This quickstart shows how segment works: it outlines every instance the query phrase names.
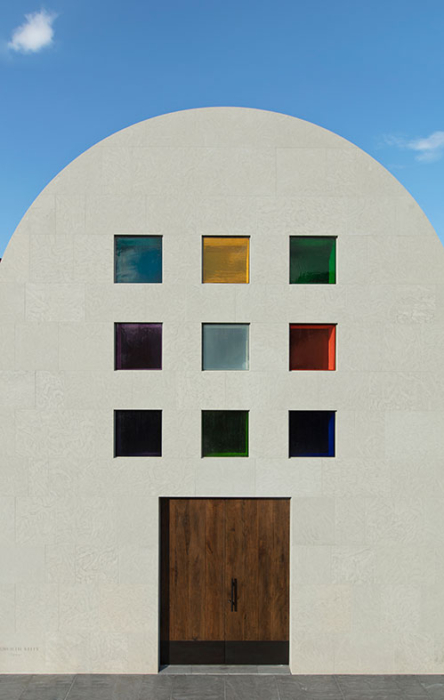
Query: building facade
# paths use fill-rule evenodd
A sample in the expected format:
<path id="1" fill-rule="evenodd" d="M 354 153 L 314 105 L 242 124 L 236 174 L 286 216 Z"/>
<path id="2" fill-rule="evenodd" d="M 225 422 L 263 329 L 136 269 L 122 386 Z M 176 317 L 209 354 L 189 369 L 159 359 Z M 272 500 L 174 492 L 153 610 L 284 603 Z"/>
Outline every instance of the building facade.
<path id="1" fill-rule="evenodd" d="M 0 673 L 156 673 L 162 661 L 288 663 L 293 673 L 444 673 L 444 249 L 416 202 L 388 172 L 354 145 L 320 127 L 285 115 L 240 108 L 210 108 L 174 113 L 136 124 L 100 142 L 64 169 L 34 202 L 13 235 L 0 266 L 0 591 Z"/>

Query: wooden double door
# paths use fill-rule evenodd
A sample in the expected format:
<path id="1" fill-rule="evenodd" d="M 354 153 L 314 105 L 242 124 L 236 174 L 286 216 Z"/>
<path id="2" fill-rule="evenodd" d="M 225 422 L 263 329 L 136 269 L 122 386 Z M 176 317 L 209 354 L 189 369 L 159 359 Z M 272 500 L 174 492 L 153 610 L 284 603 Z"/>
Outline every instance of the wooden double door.
<path id="1" fill-rule="evenodd" d="M 161 500 L 161 664 L 288 664 L 289 604 L 289 499 L 273 499 L 175 498 Z"/>

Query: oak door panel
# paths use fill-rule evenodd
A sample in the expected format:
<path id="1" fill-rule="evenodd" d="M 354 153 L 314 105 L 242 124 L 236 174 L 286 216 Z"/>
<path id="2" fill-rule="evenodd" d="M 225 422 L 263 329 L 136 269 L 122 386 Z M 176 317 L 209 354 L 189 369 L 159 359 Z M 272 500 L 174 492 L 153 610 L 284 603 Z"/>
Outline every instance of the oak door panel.
<path id="1" fill-rule="evenodd" d="M 223 499 L 169 499 L 169 558 L 170 562 L 168 587 L 169 593 L 169 621 L 168 640 L 174 641 L 224 640 L 224 612 L 221 604 L 224 583 L 221 563 L 224 559 L 225 506 Z"/>
<path id="2" fill-rule="evenodd" d="M 289 637 L 289 500 L 263 499 L 258 502 L 258 521 L 259 525 L 258 540 L 259 563 L 258 574 L 258 603 L 261 614 L 260 632 L 262 640 L 287 641 Z"/>
<path id="3" fill-rule="evenodd" d="M 232 611 L 228 606 L 225 619 L 225 639 L 233 641 L 288 641 L 289 599 L 288 593 L 289 575 L 289 538 L 288 533 L 289 511 L 289 501 L 273 499 L 234 499 L 226 501 L 226 553 L 225 576 L 227 593 L 230 593 L 232 577 L 237 579 L 237 611 Z"/>
<path id="4" fill-rule="evenodd" d="M 274 597 L 276 602 L 275 611 L 273 633 L 275 639 L 280 639 L 289 640 L 290 612 L 290 597 L 289 593 L 290 587 L 290 500 L 286 499 L 280 501 L 274 500 L 275 521 L 273 551 L 275 570 L 281 573 L 275 577 L 274 584 Z"/>
<path id="5" fill-rule="evenodd" d="M 258 555 L 257 546 L 258 534 L 257 501 L 250 499 L 234 499 L 226 501 L 226 554 L 225 573 L 226 589 L 229 600 L 231 593 L 231 582 L 234 577 L 237 582 L 237 611 L 231 611 L 231 605 L 225 606 L 225 640 L 259 640 L 259 613 L 257 604 L 258 588 Z"/>
<path id="6" fill-rule="evenodd" d="M 289 499 L 181 499 L 162 499 L 161 510 L 161 634 L 163 663 L 286 663 L 288 658 L 289 598 Z M 237 610 L 231 610 L 232 578 L 237 582 Z"/>
<path id="7" fill-rule="evenodd" d="M 205 587 L 204 606 L 205 628 L 206 639 L 215 640 L 224 640 L 225 624 L 223 606 L 220 604 L 224 594 L 224 574 L 223 563 L 225 556 L 225 503 L 223 499 L 207 499 L 205 503 L 206 512 L 205 531 Z"/>

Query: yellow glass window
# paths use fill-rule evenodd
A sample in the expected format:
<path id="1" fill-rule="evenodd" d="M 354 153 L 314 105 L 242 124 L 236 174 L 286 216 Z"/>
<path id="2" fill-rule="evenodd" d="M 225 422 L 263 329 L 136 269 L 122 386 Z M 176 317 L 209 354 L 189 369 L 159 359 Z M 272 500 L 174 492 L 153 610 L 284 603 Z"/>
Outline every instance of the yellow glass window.
<path id="1" fill-rule="evenodd" d="M 249 237 L 203 237 L 203 283 L 249 283 Z"/>

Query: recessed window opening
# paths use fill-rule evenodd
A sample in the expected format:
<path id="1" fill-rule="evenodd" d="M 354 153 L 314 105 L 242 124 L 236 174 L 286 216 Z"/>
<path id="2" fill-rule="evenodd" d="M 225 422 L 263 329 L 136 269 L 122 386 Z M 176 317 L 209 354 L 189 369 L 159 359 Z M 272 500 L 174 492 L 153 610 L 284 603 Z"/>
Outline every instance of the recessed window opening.
<path id="1" fill-rule="evenodd" d="M 202 412 L 202 457 L 248 457 L 248 411 L 242 410 L 206 410 Z"/>
<path id="2" fill-rule="evenodd" d="M 162 324 L 158 323 L 115 323 L 115 370 L 158 370 L 162 369 Z"/>
<path id="3" fill-rule="evenodd" d="M 335 411 L 289 411 L 289 457 L 335 457 Z"/>
<path id="4" fill-rule="evenodd" d="M 336 324 L 290 324 L 290 371 L 311 370 L 335 370 L 335 358 L 336 328 Z"/>
<path id="5" fill-rule="evenodd" d="M 162 410 L 115 410 L 114 415 L 115 445 L 115 456 L 127 456 L 136 457 L 143 456 L 147 457 L 152 456 L 161 456 L 162 432 Z"/>
<path id="6" fill-rule="evenodd" d="M 202 326 L 202 370 L 249 370 L 249 324 L 209 323 L 204 323 Z"/>
<path id="7" fill-rule="evenodd" d="M 300 236 L 290 236 L 290 284 L 336 284 L 336 237 Z"/>
<path id="8" fill-rule="evenodd" d="M 208 236 L 204 236 L 202 246 L 202 283 L 249 283 L 249 237 Z"/>
<path id="9" fill-rule="evenodd" d="M 162 236 L 126 235 L 115 236 L 115 283 L 162 283 Z"/>

